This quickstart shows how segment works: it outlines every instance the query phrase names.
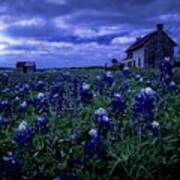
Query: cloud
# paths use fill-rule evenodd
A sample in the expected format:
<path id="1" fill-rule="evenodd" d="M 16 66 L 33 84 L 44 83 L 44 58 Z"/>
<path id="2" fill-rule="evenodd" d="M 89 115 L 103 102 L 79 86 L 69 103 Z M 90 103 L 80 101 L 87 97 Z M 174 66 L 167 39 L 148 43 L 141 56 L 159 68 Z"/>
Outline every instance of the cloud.
<path id="1" fill-rule="evenodd" d="M 67 2 L 67 0 L 45 0 L 45 2 L 50 3 L 56 4 L 59 5 L 65 5 Z"/>
<path id="2" fill-rule="evenodd" d="M 122 45 L 131 43 L 135 40 L 134 37 L 117 37 L 113 39 L 112 39 L 111 43 L 113 44 Z"/>
<path id="3" fill-rule="evenodd" d="M 93 0 L 89 1 L 81 0 L 28 0 L 28 5 L 26 0 L 2 0 L 0 3 L 0 66 L 8 65 L 9 66 L 14 66 L 17 60 L 33 60 L 37 62 L 38 66 L 42 67 L 55 66 L 71 66 L 102 65 L 114 57 L 121 59 L 125 57 L 124 50 L 139 36 L 143 36 L 155 29 L 155 25 L 161 22 L 165 24 L 165 29 L 172 38 L 180 43 L 180 24 L 180 4 L 175 0 L 152 0 L 154 1 L 146 0 L 126 0 Z"/>

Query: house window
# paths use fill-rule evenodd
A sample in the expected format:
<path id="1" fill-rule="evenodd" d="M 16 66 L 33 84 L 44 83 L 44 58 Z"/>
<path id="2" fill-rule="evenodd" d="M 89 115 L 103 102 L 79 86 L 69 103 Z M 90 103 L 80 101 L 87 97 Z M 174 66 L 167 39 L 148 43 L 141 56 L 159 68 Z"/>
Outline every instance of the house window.
<path id="1" fill-rule="evenodd" d="M 129 52 L 128 55 L 129 60 L 131 57 L 132 59 L 132 54 L 133 56 L 132 52 Z"/>

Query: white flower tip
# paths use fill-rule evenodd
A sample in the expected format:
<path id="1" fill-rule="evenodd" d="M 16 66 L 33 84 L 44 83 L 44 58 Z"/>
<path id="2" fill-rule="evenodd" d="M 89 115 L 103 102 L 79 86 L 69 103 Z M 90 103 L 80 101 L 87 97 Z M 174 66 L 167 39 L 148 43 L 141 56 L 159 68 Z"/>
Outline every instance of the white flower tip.
<path id="1" fill-rule="evenodd" d="M 165 57 L 164 60 L 169 62 L 170 61 L 170 57 Z"/>
<path id="2" fill-rule="evenodd" d="M 100 74 L 99 76 L 98 74 L 96 77 L 97 80 L 100 80 L 101 78 Z"/>
<path id="3" fill-rule="evenodd" d="M 40 93 L 42 92 L 38 93 L 37 98 L 41 99 L 42 98 L 45 96 L 44 93 Z"/>
<path id="4" fill-rule="evenodd" d="M 89 90 L 90 89 L 90 85 L 86 83 L 83 83 L 82 85 L 82 89 L 85 90 Z"/>
<path id="5" fill-rule="evenodd" d="M 95 111 L 95 115 L 102 115 L 105 114 L 103 115 L 107 114 L 107 111 L 103 108 L 102 107 L 100 108 Z"/>
<path id="6" fill-rule="evenodd" d="M 21 105 L 22 107 L 26 107 L 27 106 L 27 102 L 25 101 L 21 103 Z"/>
<path id="7" fill-rule="evenodd" d="M 126 66 L 122 69 L 125 70 L 129 70 L 129 68 L 130 67 Z"/>
<path id="8" fill-rule="evenodd" d="M 22 131 L 26 129 L 28 125 L 29 124 L 25 121 L 22 121 L 19 126 L 18 129 L 18 130 Z"/>
<path id="9" fill-rule="evenodd" d="M 106 74 L 107 77 L 113 77 L 113 75 L 111 71 L 107 71 Z"/>
<path id="10" fill-rule="evenodd" d="M 160 126 L 159 122 L 155 121 L 154 120 L 151 124 L 153 128 L 159 128 Z"/>
<path id="11" fill-rule="evenodd" d="M 103 118 L 102 118 L 104 122 L 109 122 L 110 120 L 108 116 L 103 116 Z"/>
<path id="12" fill-rule="evenodd" d="M 116 94 L 115 92 L 114 97 L 119 98 L 123 97 L 120 95 L 122 94 L 117 93 Z"/>
<path id="13" fill-rule="evenodd" d="M 98 136 L 97 130 L 93 129 L 91 129 L 88 133 L 88 135 L 92 138 L 94 138 Z"/>
<path id="14" fill-rule="evenodd" d="M 173 80 L 171 83 L 171 86 L 175 86 L 176 84 Z"/>
<path id="15" fill-rule="evenodd" d="M 154 95 L 155 93 L 155 91 L 150 87 L 146 87 L 144 90 L 144 92 L 148 95 Z"/>

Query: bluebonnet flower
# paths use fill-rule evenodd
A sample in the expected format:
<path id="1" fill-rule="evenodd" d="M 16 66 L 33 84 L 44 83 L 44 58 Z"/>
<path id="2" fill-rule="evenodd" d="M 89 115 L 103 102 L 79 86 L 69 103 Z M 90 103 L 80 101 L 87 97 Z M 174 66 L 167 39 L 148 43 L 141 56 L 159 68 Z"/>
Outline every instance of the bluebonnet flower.
<path id="1" fill-rule="evenodd" d="M 108 116 L 102 116 L 100 123 L 99 121 L 99 126 L 100 130 L 106 131 L 111 128 L 110 127 L 111 120 Z"/>
<path id="2" fill-rule="evenodd" d="M 103 88 L 104 86 L 104 82 L 101 76 L 99 75 L 97 75 L 96 78 L 95 82 L 96 84 L 97 90 L 100 92 L 98 93 L 102 93 Z"/>
<path id="3" fill-rule="evenodd" d="M 112 103 L 111 101 L 112 106 L 112 110 L 117 113 L 122 114 L 123 114 L 126 108 L 126 104 L 125 101 L 121 95 L 122 94 L 116 93 L 115 93 L 112 99 Z"/>
<path id="4" fill-rule="evenodd" d="M 146 81 L 146 86 L 149 87 L 153 86 L 152 85 L 152 82 L 149 80 Z"/>
<path id="5" fill-rule="evenodd" d="M 52 85 L 51 92 L 50 90 L 51 95 L 58 94 L 61 96 L 62 96 L 64 92 L 64 88 L 61 84 L 57 84 L 53 86 Z"/>
<path id="6" fill-rule="evenodd" d="M 35 128 L 36 130 L 41 132 L 42 133 L 47 133 L 48 132 L 48 128 L 47 121 L 44 117 L 40 116 L 38 116 L 35 121 Z"/>
<path id="7" fill-rule="evenodd" d="M 120 91 L 122 95 L 126 95 L 129 89 L 129 86 L 127 81 L 126 81 L 122 82 L 122 83 L 120 87 Z"/>
<path id="8" fill-rule="evenodd" d="M 140 94 L 135 97 L 135 102 L 134 106 L 135 116 L 138 117 L 142 115 L 146 116 L 145 117 L 144 121 L 151 121 L 153 120 L 155 104 L 156 99 L 157 95 L 156 97 L 156 92 L 149 87 L 148 87 L 144 89 L 141 89 Z"/>
<path id="9" fill-rule="evenodd" d="M 22 121 L 19 126 L 16 130 L 14 139 L 17 144 L 18 145 L 23 147 L 28 146 L 32 139 L 33 135 L 33 131 L 31 127 L 26 121 Z"/>
<path id="10" fill-rule="evenodd" d="M 26 83 L 25 85 L 24 83 L 24 87 L 25 91 L 28 91 L 30 89 L 30 85 Z"/>
<path id="11" fill-rule="evenodd" d="M 172 66 L 170 62 L 170 58 L 166 57 L 168 58 L 165 58 L 165 59 L 161 61 L 160 66 L 160 72 L 161 72 L 160 76 L 160 80 L 162 85 L 164 89 L 168 89 L 168 87 L 170 84 L 172 80 L 173 73 L 172 72 Z"/>
<path id="12" fill-rule="evenodd" d="M 37 99 L 40 100 L 45 98 L 45 94 L 40 92 L 37 94 Z"/>
<path id="13" fill-rule="evenodd" d="M 123 69 L 123 74 L 125 77 L 129 77 L 130 71 L 128 66 L 125 66 Z"/>
<path id="14" fill-rule="evenodd" d="M 22 88 L 22 92 L 27 95 L 29 93 L 30 89 L 30 88 L 29 84 L 25 83 L 26 84 L 23 84 Z"/>
<path id="15" fill-rule="evenodd" d="M 45 83 L 42 81 L 38 81 L 37 84 L 37 90 L 39 91 L 43 91 L 45 86 Z"/>
<path id="16" fill-rule="evenodd" d="M 62 109 L 62 104 L 63 106 L 62 101 L 63 100 L 62 97 L 58 94 L 57 93 L 53 95 L 50 100 L 51 103 L 53 108 L 55 107 L 57 111 L 61 111 Z"/>
<path id="17" fill-rule="evenodd" d="M 91 102 L 91 101 L 93 98 L 93 94 L 90 88 L 90 85 L 86 83 L 83 83 L 81 87 L 80 88 L 80 94 L 82 102 L 87 103 Z"/>
<path id="18" fill-rule="evenodd" d="M 89 130 L 88 134 L 90 138 L 93 138 L 91 139 L 98 137 L 98 133 L 96 129 L 92 129 L 90 130 Z"/>
<path id="19" fill-rule="evenodd" d="M 174 92 L 178 94 L 180 91 L 180 90 L 174 81 L 172 81 L 168 84 L 167 89 L 169 92 Z"/>
<path id="20" fill-rule="evenodd" d="M 88 134 L 89 134 L 89 140 L 85 143 L 84 148 L 85 153 L 92 157 L 92 156 L 97 155 L 100 153 L 102 145 L 102 141 L 97 132 L 95 129 L 91 129 Z"/>
<path id="21" fill-rule="evenodd" d="M 3 164 L 4 174 L 6 178 L 14 178 L 19 176 L 20 175 L 21 165 L 20 160 L 15 156 L 14 156 L 12 152 L 8 152 L 7 154 L 3 156 Z"/>
<path id="22" fill-rule="evenodd" d="M 169 74 L 167 75 L 172 76 L 172 66 L 170 62 L 170 58 L 168 57 L 166 57 L 160 64 L 160 69 L 163 74 Z"/>
<path id="23" fill-rule="evenodd" d="M 143 82 L 143 78 L 140 74 L 136 74 L 135 76 L 135 80 L 138 82 Z"/>
<path id="24" fill-rule="evenodd" d="M 49 105 L 48 107 L 48 102 L 45 94 L 40 92 L 39 92 L 36 97 L 32 100 L 32 103 L 36 110 L 37 111 L 40 113 L 44 113 L 42 112 L 48 113 L 48 109 Z"/>
<path id="25" fill-rule="evenodd" d="M 154 120 L 151 124 L 151 128 L 150 128 L 152 132 L 154 137 L 158 137 L 158 136 L 160 132 L 160 126 L 159 122 L 155 121 Z"/>
<path id="26" fill-rule="evenodd" d="M 114 82 L 114 77 L 111 71 L 107 71 L 104 75 L 104 80 L 107 84 L 108 86 L 112 86 Z"/>
<path id="27" fill-rule="evenodd" d="M 17 106 L 20 104 L 21 98 L 18 96 L 16 96 L 14 100 L 14 105 Z"/>
<path id="28" fill-rule="evenodd" d="M 8 88 L 4 88 L 2 91 L 2 92 L 4 95 L 8 95 L 10 91 L 10 89 Z"/>
<path id="29" fill-rule="evenodd" d="M 9 121 L 7 118 L 0 116 L 0 129 L 2 127 L 6 127 L 8 125 Z"/>
<path id="30" fill-rule="evenodd" d="M 157 95 L 155 91 L 151 88 L 150 87 L 146 87 L 146 88 L 141 89 L 140 93 L 135 97 L 134 110 L 134 121 L 131 122 L 131 128 L 137 131 L 141 134 L 145 134 L 146 129 L 148 128 L 153 121 L 154 117 L 154 112 L 156 104 Z"/>
<path id="31" fill-rule="evenodd" d="M 110 123 L 111 121 L 109 117 L 108 118 L 108 114 L 104 108 L 100 108 L 96 110 L 95 113 L 95 123 L 97 123 L 100 129 L 101 130 L 105 131 L 109 129 L 110 127 Z"/>
<path id="32" fill-rule="evenodd" d="M 10 113 L 11 109 L 11 106 L 8 101 L 4 100 L 5 101 L 0 101 L 0 112 L 3 112 L 7 114 Z"/>
<path id="33" fill-rule="evenodd" d="M 100 75 L 97 75 L 96 77 L 96 81 L 99 82 L 103 81 L 102 80 Z"/>
<path id="34" fill-rule="evenodd" d="M 96 123 L 100 123 L 101 120 L 103 116 L 108 116 L 108 115 L 107 111 L 103 108 L 99 108 L 96 110 L 95 111 L 94 115 L 95 113 L 95 121 Z"/>
<path id="35" fill-rule="evenodd" d="M 26 101 L 23 101 L 19 106 L 19 110 L 21 113 L 25 113 L 27 111 L 28 105 Z"/>

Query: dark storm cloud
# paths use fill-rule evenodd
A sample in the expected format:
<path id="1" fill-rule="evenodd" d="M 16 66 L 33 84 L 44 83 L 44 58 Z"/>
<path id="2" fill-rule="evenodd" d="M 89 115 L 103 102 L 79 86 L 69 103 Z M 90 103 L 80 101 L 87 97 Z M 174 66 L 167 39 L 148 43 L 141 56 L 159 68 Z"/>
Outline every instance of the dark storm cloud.
<path id="1" fill-rule="evenodd" d="M 76 66 L 85 64 L 89 65 L 98 62 L 101 64 L 113 57 L 122 58 L 124 55 L 124 51 L 131 42 L 138 36 L 142 36 L 154 29 L 157 23 L 165 23 L 165 29 L 178 43 L 180 40 L 180 11 L 180 3 L 176 0 L 118 0 L 92 0 L 88 1 L 84 0 L 0 0 L 0 65 L 7 64 L 3 58 L 8 60 L 11 59 L 11 64 L 16 61 L 18 57 L 26 59 L 35 59 L 42 66 L 47 66 L 51 60 L 58 66 L 63 66 L 63 63 L 72 65 L 72 61 Z"/>

